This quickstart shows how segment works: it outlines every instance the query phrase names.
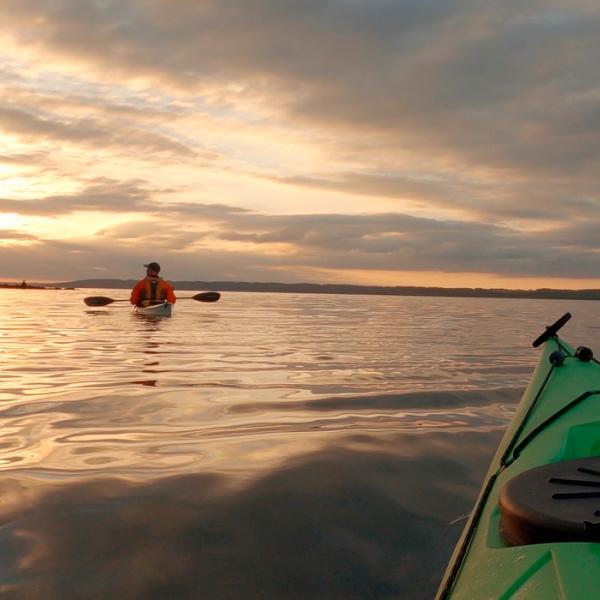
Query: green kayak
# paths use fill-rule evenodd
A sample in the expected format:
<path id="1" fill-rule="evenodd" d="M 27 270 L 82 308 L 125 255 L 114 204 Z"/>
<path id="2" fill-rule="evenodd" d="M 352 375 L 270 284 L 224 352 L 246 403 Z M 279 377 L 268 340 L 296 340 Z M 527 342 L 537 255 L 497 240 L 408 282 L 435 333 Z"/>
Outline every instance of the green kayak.
<path id="1" fill-rule="evenodd" d="M 574 348 L 557 337 L 557 333 L 570 317 L 568 313 L 551 326 L 534 342 L 534 346 L 544 345 L 543 353 L 511 423 L 501 442 L 486 476 L 482 490 L 450 561 L 437 594 L 437 599 L 502 600 L 581 600 L 600 596 L 600 365 L 587 347 Z"/>

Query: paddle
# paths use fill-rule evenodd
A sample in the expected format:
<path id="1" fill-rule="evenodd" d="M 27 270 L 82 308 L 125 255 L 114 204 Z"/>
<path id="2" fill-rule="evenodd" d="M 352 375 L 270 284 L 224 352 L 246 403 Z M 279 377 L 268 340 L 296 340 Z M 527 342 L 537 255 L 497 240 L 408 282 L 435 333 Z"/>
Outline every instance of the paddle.
<path id="1" fill-rule="evenodd" d="M 85 304 L 89 306 L 96 307 L 106 306 L 115 302 L 129 302 L 129 299 L 114 299 L 107 297 L 99 296 L 85 297 L 84 300 Z M 214 302 L 218 301 L 220 297 L 220 293 L 211 291 L 209 292 L 203 292 L 190 297 L 176 298 L 179 300 L 184 300 L 191 299 L 200 302 Z"/>

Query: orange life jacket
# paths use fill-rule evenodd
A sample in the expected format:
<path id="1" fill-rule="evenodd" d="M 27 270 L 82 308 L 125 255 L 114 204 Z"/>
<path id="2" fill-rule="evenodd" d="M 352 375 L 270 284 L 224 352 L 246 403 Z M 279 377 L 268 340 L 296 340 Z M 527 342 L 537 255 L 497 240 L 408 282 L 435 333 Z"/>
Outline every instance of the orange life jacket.
<path id="1" fill-rule="evenodd" d="M 145 284 L 141 292 L 139 300 L 139 304 L 143 306 L 147 306 L 154 303 L 164 302 L 167 298 L 167 287 L 162 279 L 158 277 L 147 276 L 144 280 Z"/>

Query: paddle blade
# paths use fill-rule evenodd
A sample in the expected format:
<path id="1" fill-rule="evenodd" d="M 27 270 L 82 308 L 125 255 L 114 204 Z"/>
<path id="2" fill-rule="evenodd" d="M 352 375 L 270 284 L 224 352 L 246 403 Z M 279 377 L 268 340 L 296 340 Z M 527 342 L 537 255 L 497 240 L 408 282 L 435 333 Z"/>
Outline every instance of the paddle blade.
<path id="1" fill-rule="evenodd" d="M 88 297 L 84 298 L 84 302 L 87 306 L 96 307 L 105 306 L 110 304 L 116 301 L 108 297 L 97 296 Z"/>
<path id="2" fill-rule="evenodd" d="M 203 292 L 196 295 L 191 298 L 195 300 L 201 302 L 215 302 L 219 300 L 221 295 L 217 292 L 214 292 Z"/>

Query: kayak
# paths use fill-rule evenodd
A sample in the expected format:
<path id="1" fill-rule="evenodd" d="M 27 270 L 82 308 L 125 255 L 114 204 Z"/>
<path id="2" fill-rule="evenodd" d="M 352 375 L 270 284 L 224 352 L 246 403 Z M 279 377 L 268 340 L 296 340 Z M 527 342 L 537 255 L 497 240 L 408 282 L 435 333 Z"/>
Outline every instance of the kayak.
<path id="1" fill-rule="evenodd" d="M 134 308 L 134 312 L 140 315 L 158 317 L 168 317 L 172 316 L 172 312 L 173 304 L 165 302 L 160 304 L 151 305 L 146 307 L 136 306 Z"/>
<path id="2" fill-rule="evenodd" d="M 138 306 L 134 306 L 134 312 L 140 315 L 158 317 L 168 317 L 172 316 L 172 309 L 173 305 L 170 303 L 165 302 L 165 303 L 151 305 L 146 307 Z"/>
<path id="3" fill-rule="evenodd" d="M 534 342 L 534 346 L 544 345 L 542 355 L 512 420 L 494 456 L 478 499 L 452 556 L 437 593 L 436 599 L 571 600 L 598 597 L 600 586 L 600 366 L 589 347 L 575 348 L 558 337 L 557 332 L 571 318 L 568 312 Z"/>

